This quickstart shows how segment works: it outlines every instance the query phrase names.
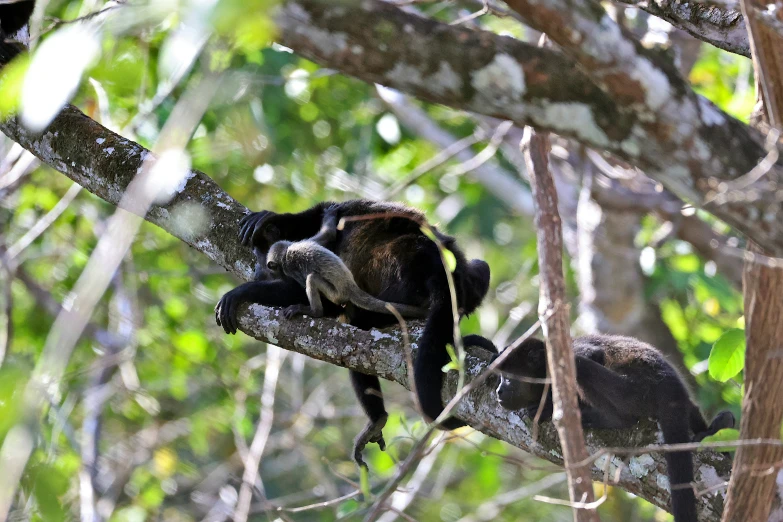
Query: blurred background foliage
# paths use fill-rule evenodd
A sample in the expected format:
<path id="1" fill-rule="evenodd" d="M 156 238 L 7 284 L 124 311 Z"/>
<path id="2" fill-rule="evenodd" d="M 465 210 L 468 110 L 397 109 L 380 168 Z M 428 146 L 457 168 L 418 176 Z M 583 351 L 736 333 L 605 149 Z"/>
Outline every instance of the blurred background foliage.
<path id="1" fill-rule="evenodd" d="M 145 222 L 114 283 L 93 316 L 94 328 L 83 337 L 69 364 L 65 386 L 53 396 L 21 493 L 18 516 L 39 520 L 75 519 L 79 510 L 80 446 L 91 379 L 111 360 L 100 332 L 117 332 L 131 323 L 131 342 L 122 348 L 120 369 L 103 388 L 106 396 L 99 450 L 99 509 L 116 521 L 201 520 L 215 504 L 235 498 L 243 470 L 237 449 L 252 439 L 258 418 L 267 347 L 243 335 L 227 336 L 214 323 L 213 305 L 238 281 L 163 231 Z M 194 167 L 208 173 L 226 191 L 252 210 L 300 211 L 321 200 L 376 196 L 440 150 L 402 125 L 370 86 L 317 66 L 270 42 L 275 32 L 268 15 L 270 0 L 222 0 L 215 2 L 161 2 L 153 9 L 150 4 L 118 7 L 111 20 L 122 28 L 103 32 L 100 58 L 87 69 L 73 102 L 98 121 L 151 148 L 177 100 L 187 86 L 207 74 L 222 70 L 225 82 L 188 144 Z M 343 370 L 292 354 L 283 361 L 274 409 L 274 424 L 259 473 L 268 499 L 281 507 L 301 506 L 351 493 L 357 472 L 349 458 L 352 439 L 364 422 Z M 396 198 L 424 210 L 432 221 L 457 237 L 470 256 L 484 258 L 492 267 L 492 288 L 480 312 L 463 322 L 463 330 L 491 336 L 504 326 L 516 335 L 534 323 L 538 291 L 535 240 L 531 216 L 515 214 L 471 177 L 452 175 L 453 159 L 415 179 Z M 420 521 L 529 520 L 570 521 L 570 509 L 532 500 L 537 484 L 547 497 L 567 496 L 554 468 L 502 443 L 465 429 L 436 450 L 416 484 L 418 495 L 406 512 Z M 46 302 L 68 303 L 69 293 L 114 208 L 83 190 L 47 230 L 19 255 L 17 277 L 1 279 L 11 285 L 12 333 L 0 376 L 0 439 L 16 419 L 19 390 L 40 354 L 53 319 Z M 742 301 L 737 289 L 684 242 L 675 238 L 656 248 L 645 266 L 645 298 L 656 303 L 699 387 L 694 393 L 708 415 L 727 405 L 739 416 L 741 375 L 720 383 L 707 372 L 711 347 L 728 329 L 742 327 Z M 48 167 L 40 167 L 0 191 L 0 234 L 7 249 L 56 205 L 73 183 Z M 704 45 L 689 76 L 698 91 L 745 121 L 754 100 L 750 61 Z M 389 478 L 423 428 L 408 393 L 395 384 L 383 384 L 391 417 L 385 431 L 389 450 L 367 449 L 373 485 Z M 667 513 L 612 487 L 601 512 L 604 521 L 668 520 Z M 257 498 L 252 519 L 311 521 L 355 520 L 356 499 L 302 512 L 268 514 Z M 58 31 L 57 20 L 70 20 L 101 9 L 101 1 L 55 0 L 49 3 L 42 26 Z M 439 106 L 421 105 L 435 122 L 458 138 L 470 136 L 476 128 L 471 116 Z M 485 16 L 473 21 L 490 30 L 525 37 L 525 30 L 512 19 Z M 183 21 L 202 28 L 204 49 L 176 49 Z M 451 21 L 465 14 L 455 3 L 443 2 L 421 8 L 432 16 Z M 635 241 L 642 252 L 661 219 L 648 215 Z M 627 22 L 661 36 L 667 32 L 629 8 Z M 1 145 L 0 183 L 9 171 L 14 150 L 7 139 Z M 172 82 L 171 64 L 186 64 L 190 52 L 194 65 Z M 500 151 L 494 161 L 514 175 L 513 163 Z M 573 264 L 568 265 L 571 296 L 579 303 Z M 487 143 L 482 141 L 471 148 L 478 153 Z"/>

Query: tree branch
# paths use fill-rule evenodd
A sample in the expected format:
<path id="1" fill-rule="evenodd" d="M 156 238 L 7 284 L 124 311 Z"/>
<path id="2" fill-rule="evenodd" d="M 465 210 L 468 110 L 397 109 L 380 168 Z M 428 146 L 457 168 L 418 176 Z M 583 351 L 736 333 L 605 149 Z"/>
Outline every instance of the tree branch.
<path id="1" fill-rule="evenodd" d="M 330 319 L 314 320 L 307 318 L 285 321 L 279 310 L 253 305 L 240 307 L 239 316 L 240 329 L 252 337 L 326 362 L 397 382 L 409 389 L 402 336 L 397 328 L 365 331 Z M 456 414 L 476 429 L 556 464 L 562 465 L 562 455 L 556 430 L 548 421 L 540 426 L 537 442 L 533 440 L 531 419 L 516 412 L 508 412 L 498 405 L 491 387 L 485 384 L 478 387 L 458 404 Z M 669 496 L 666 484 L 666 465 L 661 453 L 632 456 L 614 456 L 610 458 L 610 477 L 619 471 L 619 486 L 667 510 Z M 644 422 L 631 430 L 588 431 L 585 436 L 588 452 L 593 454 L 607 447 L 636 447 L 657 442 L 657 426 L 651 422 Z M 695 470 L 700 489 L 705 489 L 726 480 L 731 462 L 722 455 L 709 451 L 696 453 Z M 490 353 L 469 347 L 466 359 L 466 381 L 471 382 L 490 362 Z M 722 496 L 718 494 L 699 497 L 699 505 L 704 521 L 718 521 L 722 510 Z M 447 403 L 457 391 L 456 371 L 446 374 L 443 398 Z M 603 481 L 607 457 L 601 457 L 591 467 L 592 478 Z M 410 323 L 410 344 L 415 348 L 422 331 L 421 323 Z"/>
<path id="2" fill-rule="evenodd" d="M 554 5 L 514 0 L 510 5 L 545 31 L 552 29 L 565 44 L 573 37 L 566 27 L 582 24 L 579 36 L 593 52 L 577 52 L 582 42 L 571 41 L 571 48 L 584 67 L 554 51 L 541 49 L 507 37 L 447 25 L 407 13 L 378 0 L 369 0 L 351 8 L 306 1 L 286 3 L 276 16 L 282 43 L 318 63 L 369 82 L 383 84 L 423 99 L 552 131 L 598 149 L 607 150 L 635 164 L 682 199 L 701 206 L 713 196 L 716 183 L 746 175 L 766 153 L 759 133 L 724 113 L 691 90 L 671 67 L 662 67 L 655 56 L 624 37 L 607 15 L 566 15 L 577 10 L 563 0 Z M 710 205 L 708 210 L 743 233 L 778 253 L 783 253 L 783 228 L 776 225 L 781 202 L 764 197 L 749 201 L 743 195 L 742 200 Z M 601 50 L 611 51 L 615 46 L 628 55 L 610 56 L 611 66 L 597 61 Z M 612 95 L 605 93 L 582 70 L 601 69 L 594 74 Z M 770 191 L 758 190 L 760 196 L 768 196 Z M 777 176 L 777 166 L 769 176 Z"/>
<path id="3" fill-rule="evenodd" d="M 43 134 L 38 135 L 28 131 L 14 118 L 0 123 L 0 130 L 32 153 L 44 163 L 59 171 L 97 196 L 114 205 L 119 205 L 121 198 L 132 179 L 139 173 L 143 162 L 151 153 L 143 147 L 111 131 L 72 106 L 66 106 Z M 251 253 L 237 242 L 239 218 L 249 211 L 227 194 L 208 176 L 192 169 L 187 176 L 185 184 L 171 201 L 162 206 L 154 205 L 144 218 L 148 221 L 161 227 L 241 278 L 249 281 L 253 272 L 253 259 Z M 208 209 L 209 223 L 193 235 L 192 227 L 180 225 L 186 220 L 189 204 Z"/>
<path id="4" fill-rule="evenodd" d="M 618 0 L 621 2 L 641 9 L 668 22 L 674 26 L 685 31 L 696 38 L 721 49 L 750 58 L 750 48 L 743 17 L 738 4 L 729 3 L 718 5 L 707 2 L 680 0 L 661 2 L 650 0 Z"/>

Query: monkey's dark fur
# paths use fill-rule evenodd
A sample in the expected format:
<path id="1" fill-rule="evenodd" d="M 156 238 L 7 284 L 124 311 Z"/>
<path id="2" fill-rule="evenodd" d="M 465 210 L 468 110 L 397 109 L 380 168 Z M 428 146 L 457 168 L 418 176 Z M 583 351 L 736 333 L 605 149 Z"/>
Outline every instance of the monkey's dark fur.
<path id="1" fill-rule="evenodd" d="M 241 302 L 252 302 L 270 306 L 288 306 L 308 303 L 306 292 L 299 283 L 290 278 L 278 278 L 266 268 L 267 254 L 271 245 L 279 240 L 298 241 L 315 236 L 321 227 L 326 209 L 334 208 L 337 219 L 350 216 L 375 215 L 374 219 L 348 221 L 326 248 L 337 254 L 352 274 L 359 288 L 382 301 L 400 303 L 429 309 L 414 366 L 414 379 L 424 415 L 432 421 L 442 412 L 441 390 L 443 379 L 442 367 L 450 360 L 445 345 L 453 342 L 453 320 L 448 282 L 437 245 L 423 234 L 420 227 L 426 220 L 420 212 L 405 205 L 364 200 L 354 200 L 337 204 L 325 202 L 297 214 L 278 214 L 266 211 L 250 214 L 241 221 L 240 236 L 243 244 L 251 246 L 257 258 L 256 281 L 243 284 L 225 295 L 216 306 L 216 320 L 229 334 L 237 331 L 236 309 Z M 440 242 L 455 255 L 457 263 L 452 274 L 460 313 L 470 314 L 480 305 L 488 290 L 490 273 L 489 266 L 482 260 L 467 260 L 454 239 L 433 229 Z M 370 420 L 366 428 L 355 440 L 354 459 L 361 464 L 361 451 L 368 442 L 376 442 L 383 448 L 382 430 L 387 417 L 378 378 L 351 371 L 351 378 L 357 396 Z M 359 328 L 385 327 L 397 323 L 393 316 L 353 308 L 348 321 Z M 440 425 L 449 430 L 464 425 L 462 421 L 451 417 Z M 342 308 L 327 302 L 324 311 L 327 316 L 337 316 Z"/>
<path id="2" fill-rule="evenodd" d="M 658 421 L 666 445 L 699 441 L 721 429 L 733 427 L 735 422 L 733 414 L 728 411 L 720 412 L 708 427 L 699 409 L 692 401 L 683 380 L 657 349 L 650 345 L 634 338 L 610 335 L 588 335 L 573 340 L 582 424 L 585 428 L 616 429 L 631 427 L 642 418 L 648 417 Z M 511 410 L 526 409 L 532 417 L 536 414 L 544 389 L 544 383 L 524 381 L 519 378 L 545 379 L 547 375 L 546 347 L 543 341 L 529 338 L 511 354 L 499 368 L 501 377 L 497 392 L 498 401 L 503 408 Z M 671 487 L 672 509 L 676 522 L 697 522 L 695 494 L 690 484 L 694 479 L 691 451 L 665 453 Z M 546 398 L 541 418 L 548 419 L 552 414 L 551 392 Z"/>
<path id="3" fill-rule="evenodd" d="M 23 49 L 22 45 L 7 40 L 28 23 L 28 21 L 34 9 L 35 0 L 23 0 L 7 4 L 0 4 L 0 65 L 11 60 L 15 56 Z"/>
<path id="4" fill-rule="evenodd" d="M 321 299 L 321 293 L 334 304 L 352 304 L 369 311 L 392 314 L 386 306 L 387 302 L 375 298 L 359 288 L 351 272 L 337 255 L 323 246 L 334 242 L 337 234 L 337 219 L 334 211 L 328 210 L 324 216 L 322 227 L 318 234 L 312 238 L 296 242 L 286 241 L 278 241 L 271 246 L 267 256 L 267 268 L 281 277 L 286 276 L 295 280 L 305 288 L 310 306 L 299 304 L 288 306 L 284 311 L 285 318 L 306 314 L 315 317 L 323 317 L 324 311 Z M 389 302 L 402 316 L 414 318 L 426 318 L 427 312 L 425 308 Z"/>

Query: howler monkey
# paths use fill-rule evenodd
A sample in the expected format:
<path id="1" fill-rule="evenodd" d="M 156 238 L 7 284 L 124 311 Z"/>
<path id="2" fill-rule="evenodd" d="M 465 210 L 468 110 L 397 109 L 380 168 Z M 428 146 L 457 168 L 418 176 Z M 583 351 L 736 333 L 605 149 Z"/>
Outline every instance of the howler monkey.
<path id="1" fill-rule="evenodd" d="M 361 289 L 380 300 L 427 308 L 428 312 L 414 367 L 414 381 L 424 415 L 430 420 L 436 419 L 443 410 L 441 391 L 443 379 L 442 367 L 450 360 L 445 345 L 453 342 L 453 318 L 449 287 L 438 246 L 421 231 L 421 224 L 427 222 L 422 213 L 406 205 L 365 200 L 354 200 L 341 203 L 324 202 L 297 214 L 279 214 L 268 211 L 252 213 L 240 221 L 240 236 L 242 244 L 251 246 L 258 259 L 255 281 L 243 284 L 226 294 L 216 306 L 216 320 L 229 334 L 237 331 L 236 309 L 241 302 L 251 302 L 271 306 L 288 306 L 308 303 L 306 292 L 299 283 L 289 278 L 270 277 L 265 263 L 270 246 L 279 240 L 298 241 L 315 236 L 321 228 L 325 211 L 333 206 L 338 218 L 367 215 L 370 219 L 348 221 L 332 242 L 325 245 L 342 259 Z M 452 273 L 460 313 L 470 314 L 480 305 L 488 290 L 490 274 L 489 266 L 482 260 L 467 260 L 454 239 L 432 228 L 439 241 L 455 255 L 456 266 Z M 368 442 L 377 442 L 381 448 L 386 447 L 381 433 L 387 418 L 378 377 L 351 371 L 351 379 L 358 398 L 370 421 L 354 443 L 354 459 L 361 464 L 361 451 Z M 354 308 L 349 318 L 350 323 L 360 328 L 384 327 L 397 323 L 392 316 Z M 442 428 L 451 429 L 464 425 L 462 421 L 451 417 L 442 423 Z M 339 308 L 333 305 L 324 312 L 329 315 L 337 315 Z"/>
<path id="2" fill-rule="evenodd" d="M 735 422 L 733 414 L 727 410 L 719 413 L 708 427 L 698 407 L 692 401 L 683 380 L 656 348 L 635 338 L 611 335 L 590 335 L 573 339 L 573 346 L 582 423 L 585 428 L 618 429 L 630 427 L 643 418 L 648 417 L 658 421 L 666 445 L 699 441 L 721 429 L 733 427 Z M 547 362 L 545 342 L 532 338 L 522 343 L 499 367 L 500 383 L 497 389 L 497 400 L 502 407 L 509 410 L 526 409 L 530 416 L 535 416 L 545 387 L 541 380 L 547 377 Z M 690 484 L 694 479 L 691 451 L 665 452 L 671 489 L 672 511 L 676 522 L 697 522 L 695 494 Z M 550 393 L 546 398 L 541 417 L 547 419 L 552 417 L 552 398 Z"/>
<path id="3" fill-rule="evenodd" d="M 381 313 L 392 314 L 386 304 L 391 304 L 401 315 L 411 318 L 425 318 L 428 312 L 421 307 L 395 303 L 389 303 L 375 298 L 358 287 L 351 272 L 337 255 L 322 245 L 331 243 L 337 236 L 337 219 L 334 211 L 330 209 L 325 213 L 321 231 L 312 238 L 295 242 L 280 240 L 271 246 L 266 258 L 267 268 L 281 277 L 290 277 L 304 287 L 308 298 L 309 305 L 298 304 L 287 307 L 283 312 L 284 317 L 290 318 L 296 315 L 308 315 L 321 318 L 324 314 L 321 298 L 322 293 L 330 302 L 337 304 L 353 304 L 365 310 Z"/>
<path id="4" fill-rule="evenodd" d="M 5 41 L 27 24 L 30 17 L 34 9 L 35 0 L 22 0 L 11 3 L 0 4 L 0 67 L 4 63 L 9 61 L 20 52 L 22 48 L 19 44 Z"/>

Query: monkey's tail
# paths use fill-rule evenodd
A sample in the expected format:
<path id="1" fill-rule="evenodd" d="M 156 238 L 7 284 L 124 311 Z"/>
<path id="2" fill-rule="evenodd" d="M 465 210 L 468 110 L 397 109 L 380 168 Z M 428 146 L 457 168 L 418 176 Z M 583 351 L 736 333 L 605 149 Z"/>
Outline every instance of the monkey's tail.
<path id="1" fill-rule="evenodd" d="M 376 298 L 359 289 L 357 285 L 351 301 L 360 308 L 374 312 L 389 314 L 392 312 L 387 309 L 387 302 Z M 398 313 L 407 318 L 422 318 L 427 317 L 427 310 L 421 307 L 411 305 L 395 303 L 388 303 L 395 308 Z"/>
<path id="2" fill-rule="evenodd" d="M 454 342 L 454 325 L 453 312 L 448 290 L 431 291 L 432 302 L 422 335 L 418 343 L 418 349 L 414 366 L 414 378 L 419 401 L 424 416 L 430 421 L 434 421 L 442 412 L 444 408 L 441 396 L 444 373 L 442 369 L 449 361 L 446 345 Z M 438 425 L 444 429 L 450 430 L 465 426 L 464 422 L 454 417 L 450 417 Z"/>
<path id="3" fill-rule="evenodd" d="M 696 498 L 691 484 L 694 479 L 692 451 L 665 452 L 671 490 L 672 510 L 675 522 L 697 522 Z M 669 401 L 668 405 L 664 400 L 661 408 L 662 412 L 658 419 L 663 433 L 663 439 L 666 444 L 690 443 L 689 422 L 681 407 L 682 399 Z M 687 394 L 683 388 L 682 393 Z"/>

